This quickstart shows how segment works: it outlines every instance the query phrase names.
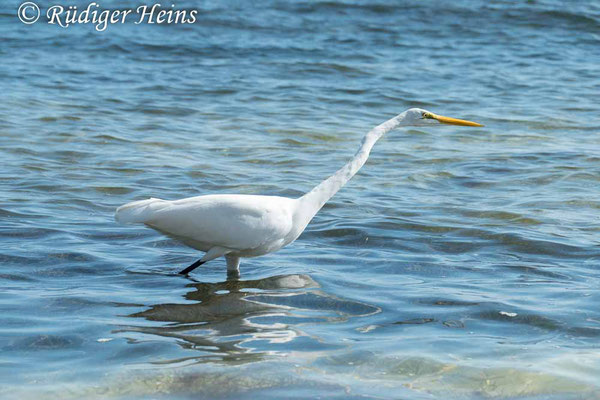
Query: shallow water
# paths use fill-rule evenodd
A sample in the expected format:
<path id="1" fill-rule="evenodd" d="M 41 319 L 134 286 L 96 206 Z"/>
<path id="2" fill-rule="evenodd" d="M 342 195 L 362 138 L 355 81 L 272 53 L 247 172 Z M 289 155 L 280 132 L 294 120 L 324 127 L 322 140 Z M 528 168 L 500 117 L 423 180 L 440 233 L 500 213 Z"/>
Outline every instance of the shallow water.
<path id="1" fill-rule="evenodd" d="M 194 26 L 122 25 L 98 33 L 90 26 L 22 25 L 15 17 L 16 3 L 0 5 L 0 90 L 0 197 L 0 396 L 15 398 L 271 398 L 491 398 L 564 399 L 600 397 L 599 194 L 600 158 L 599 51 L 600 8 L 588 2 L 487 2 L 326 1 L 205 3 Z M 212 261 L 187 278 L 175 274 L 200 255 L 144 227 L 116 225 L 112 213 L 122 203 L 151 196 L 172 199 L 215 192 L 298 196 L 335 171 L 353 154 L 363 134 L 376 124 L 412 106 L 484 123 L 481 129 L 453 127 L 397 130 L 380 141 L 361 172 L 324 207 L 297 242 L 272 255 L 243 261 L 240 280 L 226 279 L 224 260 Z M 124 8 L 123 2 L 103 1 L 101 6 Z M 176 7 L 199 7 L 183 0 Z"/>

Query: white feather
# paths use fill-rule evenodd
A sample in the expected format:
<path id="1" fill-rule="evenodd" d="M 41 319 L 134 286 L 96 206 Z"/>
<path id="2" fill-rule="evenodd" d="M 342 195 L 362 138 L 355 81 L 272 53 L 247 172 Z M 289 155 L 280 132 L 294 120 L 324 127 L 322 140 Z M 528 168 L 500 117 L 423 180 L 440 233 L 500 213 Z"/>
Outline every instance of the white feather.
<path id="1" fill-rule="evenodd" d="M 246 256 L 262 255 L 279 248 L 293 240 L 289 235 L 292 231 L 294 206 L 295 200 L 276 196 L 228 195 L 207 195 L 172 201 L 157 199 L 142 200 L 127 204 L 117 209 L 116 216 L 117 221 L 125 223 L 143 223 L 159 231 L 182 241 L 190 246 L 203 251 L 207 251 L 218 246 Z"/>
<path id="2" fill-rule="evenodd" d="M 129 203 L 119 207 L 116 211 L 115 218 L 118 222 L 124 224 L 141 223 L 145 223 L 148 218 L 157 210 L 165 206 L 167 202 L 163 200 L 154 198 L 149 198 L 151 199 L 142 200 Z"/>

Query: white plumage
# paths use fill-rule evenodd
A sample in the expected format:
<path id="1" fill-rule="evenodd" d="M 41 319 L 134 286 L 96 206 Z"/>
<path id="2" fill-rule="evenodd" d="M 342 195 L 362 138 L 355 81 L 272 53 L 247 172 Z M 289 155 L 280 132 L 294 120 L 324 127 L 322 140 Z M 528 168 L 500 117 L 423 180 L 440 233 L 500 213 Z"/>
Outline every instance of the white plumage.
<path id="1" fill-rule="evenodd" d="M 144 200 L 127 204 L 117 209 L 116 218 L 119 223 L 142 223 L 184 242 L 189 246 L 202 251 L 208 251 L 213 247 L 218 246 L 244 256 L 262 255 L 273 251 L 290 242 L 293 225 L 293 216 L 296 200 L 273 196 L 229 195 L 206 195 L 171 201 L 156 199 Z M 286 237 L 290 239 L 286 244 Z"/>
<path id="2" fill-rule="evenodd" d="M 371 130 L 364 138 L 358 151 L 350 162 L 301 198 L 293 199 L 277 196 L 233 195 L 212 195 L 200 196 L 171 201 L 152 198 L 129 203 L 118 208 L 115 215 L 116 220 L 121 223 L 142 223 L 191 247 L 206 252 L 202 258 L 181 272 L 186 274 L 203 263 L 218 257 L 225 256 L 227 260 L 228 271 L 238 271 L 240 257 L 253 257 L 273 252 L 292 242 L 299 236 L 316 213 L 365 163 L 372 147 L 379 138 L 391 130 L 400 126 L 413 125 L 428 125 L 442 123 L 469 126 L 483 126 L 473 122 L 439 116 L 421 109 L 410 109 Z"/>

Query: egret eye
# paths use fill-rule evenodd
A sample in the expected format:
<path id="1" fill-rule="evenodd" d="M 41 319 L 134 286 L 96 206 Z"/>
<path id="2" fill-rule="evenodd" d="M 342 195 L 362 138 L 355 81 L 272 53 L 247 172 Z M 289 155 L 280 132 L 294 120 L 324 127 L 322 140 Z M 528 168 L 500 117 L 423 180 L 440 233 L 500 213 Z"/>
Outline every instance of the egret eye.
<path id="1" fill-rule="evenodd" d="M 434 119 L 433 115 L 432 114 L 427 112 L 423 112 L 422 115 L 422 119 Z"/>

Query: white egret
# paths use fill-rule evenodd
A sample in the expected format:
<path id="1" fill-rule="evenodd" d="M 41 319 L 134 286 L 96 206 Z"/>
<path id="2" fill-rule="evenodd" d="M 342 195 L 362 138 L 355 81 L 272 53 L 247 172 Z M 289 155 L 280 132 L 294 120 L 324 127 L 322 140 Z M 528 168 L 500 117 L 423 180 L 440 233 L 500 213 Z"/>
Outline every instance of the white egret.
<path id="1" fill-rule="evenodd" d="M 115 217 L 119 223 L 142 223 L 149 227 L 178 240 L 191 247 L 206 252 L 201 258 L 179 273 L 186 274 L 206 262 L 222 256 L 226 259 L 228 273 L 238 273 L 240 257 L 254 257 L 274 252 L 296 240 L 314 216 L 331 197 L 354 176 L 367 160 L 371 149 L 378 139 L 388 132 L 396 128 L 406 126 L 427 126 L 445 124 L 480 127 L 484 125 L 469 121 L 440 116 L 422 109 L 412 108 L 379 125 L 366 134 L 358 150 L 352 159 L 334 174 L 301 197 L 295 199 L 277 196 L 226 194 L 200 196 L 171 201 L 154 198 L 129 203 L 117 208 Z"/>

